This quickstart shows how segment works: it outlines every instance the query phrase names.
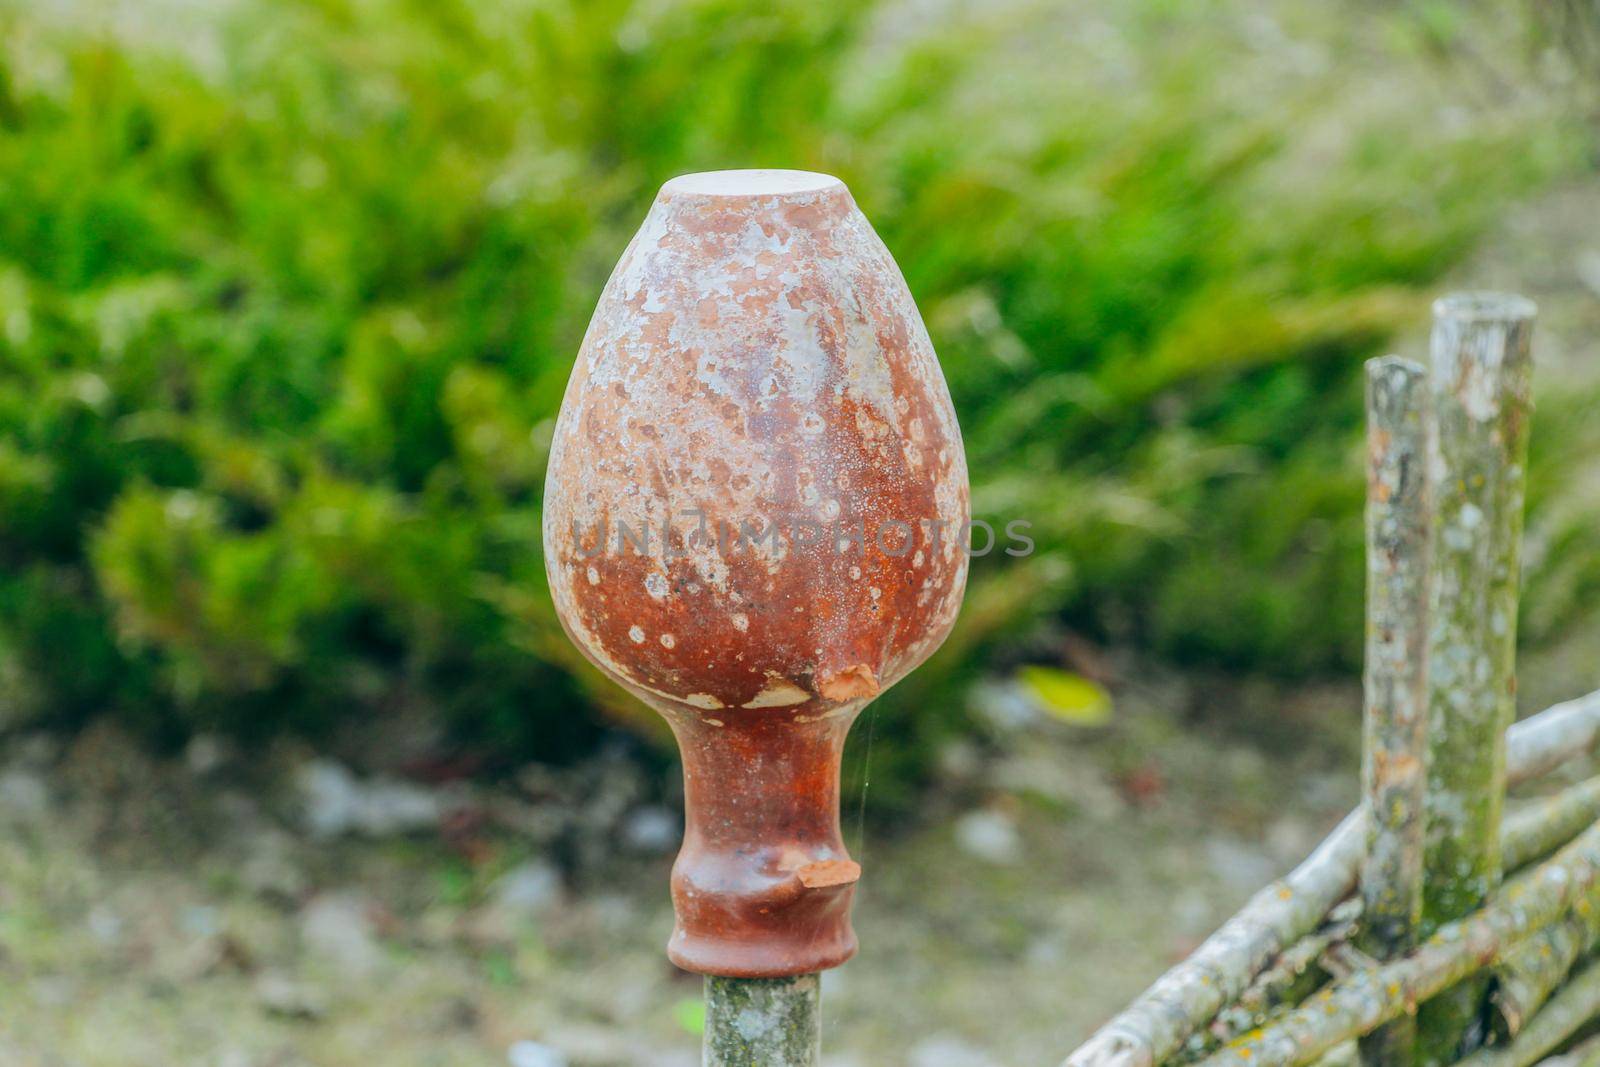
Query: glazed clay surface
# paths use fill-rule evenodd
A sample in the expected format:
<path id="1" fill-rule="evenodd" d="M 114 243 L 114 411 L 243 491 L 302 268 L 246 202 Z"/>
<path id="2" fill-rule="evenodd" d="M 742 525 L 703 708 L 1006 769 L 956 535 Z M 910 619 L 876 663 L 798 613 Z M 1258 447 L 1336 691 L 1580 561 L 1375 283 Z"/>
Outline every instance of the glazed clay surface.
<path id="1" fill-rule="evenodd" d="M 672 883 L 678 922 L 668 953 L 682 967 L 714 975 L 775 977 L 834 967 L 855 952 L 848 907 L 859 870 L 845 853 L 838 826 L 839 759 L 846 731 L 861 707 L 937 649 L 954 622 L 966 580 L 967 471 L 953 409 L 929 339 L 897 266 L 839 180 L 792 171 L 734 171 L 686 176 L 666 183 L 605 288 L 570 379 L 552 447 L 544 514 L 547 570 L 556 608 L 573 641 L 598 667 L 667 717 L 680 743 L 685 768 L 687 827 Z"/>

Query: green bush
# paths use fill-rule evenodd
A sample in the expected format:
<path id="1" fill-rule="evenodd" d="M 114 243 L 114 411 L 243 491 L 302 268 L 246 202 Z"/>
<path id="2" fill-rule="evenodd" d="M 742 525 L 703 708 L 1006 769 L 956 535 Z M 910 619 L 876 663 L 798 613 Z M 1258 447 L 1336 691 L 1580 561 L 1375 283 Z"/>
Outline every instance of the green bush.
<path id="1" fill-rule="evenodd" d="M 776 164 L 842 174 L 900 261 L 933 331 L 966 432 L 979 514 L 1032 519 L 1041 551 L 1025 562 L 983 560 L 952 646 L 890 700 L 924 714 L 887 716 L 900 738 L 879 755 L 902 782 L 961 710 L 954 686 L 1000 643 L 1048 617 L 1170 655 L 1287 673 L 1352 667 L 1360 638 L 1359 361 L 1424 316 L 1427 289 L 1516 195 L 1578 164 L 1586 141 L 1535 93 L 1491 105 L 1433 52 L 1462 26 L 1362 8 L 1356 31 L 1337 5 L 1313 5 L 1287 26 L 1245 3 L 1020 5 L 930 31 L 909 7 L 853 0 L 630 2 L 626 0 L 242 0 L 218 15 L 102 35 L 14 8 L 0 29 L 0 554 L 0 672 L 10 713 L 70 722 L 108 709 L 173 738 L 192 728 L 309 729 L 405 705 L 438 715 L 462 742 L 554 757 L 590 742 L 607 714 L 646 721 L 579 661 L 555 625 L 543 581 L 538 508 L 552 419 L 596 293 L 661 180 L 686 170 Z M 1569 449 L 1538 448 L 1539 500 L 1555 495 Z M 1552 552 L 1565 588 L 1596 578 Z M 1551 539 L 1591 536 L 1578 512 Z M 1546 596 L 1551 630 L 1575 605 Z"/>

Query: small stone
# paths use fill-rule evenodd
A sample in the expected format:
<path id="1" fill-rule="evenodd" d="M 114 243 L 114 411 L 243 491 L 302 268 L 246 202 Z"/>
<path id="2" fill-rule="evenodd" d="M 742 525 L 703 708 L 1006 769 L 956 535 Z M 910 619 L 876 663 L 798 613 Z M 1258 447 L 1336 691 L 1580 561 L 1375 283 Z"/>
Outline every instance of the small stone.
<path id="1" fill-rule="evenodd" d="M 30 771 L 20 770 L 10 770 L 0 775 L 0 820 L 30 821 L 47 813 L 50 803 L 49 790 L 42 778 Z"/>
<path id="2" fill-rule="evenodd" d="M 436 793 L 411 783 L 395 780 L 379 779 L 369 784 L 364 791 L 358 828 L 369 835 L 381 837 L 424 830 L 437 826 L 444 812 L 444 804 Z"/>
<path id="3" fill-rule="evenodd" d="M 302 766 L 296 776 L 296 786 L 301 796 L 303 817 L 307 828 L 313 836 L 323 838 L 336 837 L 351 830 L 358 820 L 361 801 L 358 784 L 353 774 L 341 764 L 331 760 L 315 759 Z"/>
<path id="4" fill-rule="evenodd" d="M 983 758 L 977 746 L 966 740 L 957 738 L 948 742 L 941 747 L 937 756 L 940 769 L 946 778 L 957 780 L 966 780 L 975 777 L 982 769 Z"/>
<path id="5" fill-rule="evenodd" d="M 507 1058 L 509 1067 L 568 1067 L 569 1060 L 562 1052 L 549 1046 L 528 1040 L 516 1042 L 509 1047 Z"/>
<path id="6" fill-rule="evenodd" d="M 534 858 L 511 869 L 498 880 L 494 890 L 495 902 L 498 907 L 521 916 L 541 915 L 561 900 L 563 888 L 561 872 L 551 862 Z"/>
<path id="7" fill-rule="evenodd" d="M 93 938 L 102 945 L 113 946 L 121 941 L 125 925 L 122 918 L 106 903 L 102 902 L 95 905 L 89 912 L 86 918 L 86 927 Z"/>
<path id="8" fill-rule="evenodd" d="M 326 839 L 354 832 L 380 837 L 416 831 L 436 826 L 444 812 L 444 804 L 437 793 L 411 783 L 389 779 L 377 779 L 364 783 L 341 763 L 327 759 L 314 759 L 303 766 L 296 777 L 296 786 L 301 796 L 303 817 L 308 830 L 314 836 Z"/>
<path id="9" fill-rule="evenodd" d="M 1023 857 L 1024 847 L 1021 836 L 1013 820 L 1002 812 L 991 810 L 978 810 L 962 816 L 955 825 L 955 839 L 959 848 L 972 857 L 995 865 L 1011 865 L 1020 862 Z"/>
<path id="10" fill-rule="evenodd" d="M 1015 733 L 1043 721 L 1036 701 L 1015 681 L 984 678 L 972 686 L 969 697 L 972 708 L 998 733 Z"/>
<path id="11" fill-rule="evenodd" d="M 622 828 L 622 838 L 627 847 L 634 851 L 651 855 L 660 855 L 672 851 L 677 845 L 681 837 L 681 820 L 664 807 L 652 806 L 635 809 L 625 818 Z"/>
<path id="12" fill-rule="evenodd" d="M 345 972 L 356 975 L 366 975 L 377 969 L 383 958 L 382 948 L 375 937 L 369 904 L 358 895 L 347 893 L 335 893 L 317 897 L 303 910 L 300 921 L 301 935 L 309 951 L 326 959 Z"/>
<path id="13" fill-rule="evenodd" d="M 229 746 L 220 738 L 210 734 L 198 734 L 191 739 L 184 752 L 184 760 L 189 770 L 197 776 L 206 776 L 220 769 L 230 758 Z"/>
<path id="14" fill-rule="evenodd" d="M 912 1049 L 909 1060 L 911 1067 L 991 1067 L 993 1061 L 981 1050 L 962 1040 L 946 1036 L 932 1038 L 922 1041 Z"/>
<path id="15" fill-rule="evenodd" d="M 305 1020 L 320 1018 L 327 1011 L 325 999 L 313 989 L 280 973 L 274 972 L 260 976 L 255 985 L 256 1000 L 268 1014 L 281 1018 Z"/>
<path id="16" fill-rule="evenodd" d="M 244 886 L 259 896 L 284 902 L 294 901 L 303 895 L 308 887 L 308 879 L 296 861 L 294 840 L 280 830 L 272 829 L 261 832 L 250 839 L 246 858 L 239 869 L 240 878 Z"/>

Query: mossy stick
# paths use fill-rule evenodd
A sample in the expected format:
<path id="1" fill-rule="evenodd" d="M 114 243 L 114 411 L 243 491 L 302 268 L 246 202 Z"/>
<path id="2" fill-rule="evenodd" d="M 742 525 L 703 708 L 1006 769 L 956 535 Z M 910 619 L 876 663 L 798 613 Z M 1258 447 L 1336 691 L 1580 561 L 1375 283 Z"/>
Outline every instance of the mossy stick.
<path id="1" fill-rule="evenodd" d="M 1584 899 L 1594 907 L 1600 879 L 1600 828 L 1598 824 L 1498 895 L 1486 907 L 1457 922 L 1445 925 L 1406 957 L 1360 971 L 1333 984 L 1297 1008 L 1206 1059 L 1201 1067 L 1295 1067 L 1314 1061 L 1349 1038 L 1361 1036 L 1498 961 L 1531 932 L 1557 921 Z"/>
<path id="2" fill-rule="evenodd" d="M 1502 869 L 1509 873 L 1552 852 L 1600 818 L 1600 777 L 1593 777 L 1552 795 L 1523 803 L 1506 813 L 1502 833 Z"/>
<path id="3" fill-rule="evenodd" d="M 1539 1067 L 1600 1067 L 1600 1034 L 1586 1038 L 1561 1054 L 1540 1061 Z"/>
<path id="4" fill-rule="evenodd" d="M 1584 906 L 1581 901 L 1571 914 L 1533 935 L 1510 952 L 1495 969 L 1495 991 L 1492 996 L 1498 1019 L 1498 1031 L 1514 1038 L 1565 980 L 1580 957 L 1594 946 L 1600 931 L 1600 909 Z"/>
<path id="5" fill-rule="evenodd" d="M 1193 1063 L 1302 1003 L 1322 986 L 1330 973 L 1323 965 L 1324 957 L 1349 943 L 1362 918 L 1362 900 L 1356 895 L 1336 904 L 1323 924 L 1282 951 L 1231 1004 L 1221 1010 L 1205 1029 L 1192 1036 L 1174 1062 Z M 1521 805 L 1506 816 L 1502 838 L 1502 868 L 1510 873 L 1561 848 L 1600 819 L 1600 777 L 1570 787 L 1557 794 Z M 1600 912 L 1579 906 L 1571 916 L 1531 937 L 1505 958 L 1499 970 L 1501 985 L 1495 1001 L 1510 1031 L 1518 1026 L 1509 1022 L 1510 1012 L 1532 1013 L 1554 987 L 1553 983 L 1540 990 L 1553 964 L 1544 958 L 1523 958 L 1557 930 L 1582 921 L 1600 922 Z M 1561 965 L 1562 976 L 1571 967 L 1575 954 Z M 1564 942 L 1558 940 L 1549 950 L 1563 951 Z"/>
<path id="6" fill-rule="evenodd" d="M 1435 302 L 1432 341 L 1430 472 L 1435 501 L 1429 647 L 1429 731 L 1423 931 L 1428 934 L 1479 909 L 1500 881 L 1500 822 L 1505 792 L 1505 731 L 1514 718 L 1516 620 L 1531 377 L 1530 341 L 1535 306 L 1523 297 L 1495 294 L 1459 294 Z M 1422 1005 L 1417 1018 L 1417 1063 L 1423 1067 L 1456 1061 L 1483 1017 L 1487 979 L 1476 977 Z"/>
<path id="7" fill-rule="evenodd" d="M 1417 944 L 1422 907 L 1425 764 L 1427 741 L 1427 641 L 1430 504 L 1426 458 L 1427 371 L 1417 363 L 1390 355 L 1366 363 L 1367 465 L 1366 536 L 1366 620 L 1364 686 L 1363 795 L 1370 814 L 1359 881 L 1363 915 L 1355 946 L 1375 960 L 1388 960 L 1404 954 Z M 1368 1067 L 1399 1067 L 1410 1062 L 1415 1031 L 1413 1017 L 1402 1016 L 1361 1040 L 1361 1058 Z"/>
<path id="8" fill-rule="evenodd" d="M 1257 893 L 1186 959 L 1174 966 L 1066 1058 L 1062 1067 L 1152 1067 L 1172 1057 L 1192 1035 L 1236 999 L 1280 953 L 1316 928 L 1336 904 L 1355 889 L 1365 843 L 1367 815 L 1364 805 L 1351 812 L 1302 864 Z M 1506 778 L 1512 785 L 1535 778 L 1600 746 L 1600 690 L 1551 707 L 1512 726 L 1507 735 Z"/>
<path id="9" fill-rule="evenodd" d="M 787 978 L 755 979 L 707 977 L 705 984 L 706 1012 L 703 1067 L 817 1067 L 821 1064 L 820 1041 L 821 1024 L 819 975 L 813 974 Z"/>
<path id="10" fill-rule="evenodd" d="M 1502 1046 L 1484 1050 L 1462 1061 L 1458 1067 L 1530 1067 L 1559 1046 L 1600 1013 L 1600 963 L 1592 963 L 1556 994 L 1513 1040 Z"/>

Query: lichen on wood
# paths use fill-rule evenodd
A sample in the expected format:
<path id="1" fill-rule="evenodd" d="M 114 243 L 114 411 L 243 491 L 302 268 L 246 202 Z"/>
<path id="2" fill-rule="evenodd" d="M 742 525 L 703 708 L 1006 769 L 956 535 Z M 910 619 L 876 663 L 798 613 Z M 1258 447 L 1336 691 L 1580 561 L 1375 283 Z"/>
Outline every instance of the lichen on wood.
<path id="1" fill-rule="evenodd" d="M 1493 996 L 1500 1032 L 1515 1037 L 1565 980 L 1580 957 L 1593 949 L 1600 940 L 1600 908 L 1588 906 L 1588 901 L 1579 901 L 1571 913 L 1519 944 L 1495 969 L 1495 989 Z"/>
<path id="2" fill-rule="evenodd" d="M 1293 1011 L 1204 1060 L 1201 1067 L 1292 1067 L 1311 1062 L 1352 1037 L 1362 1036 L 1500 959 L 1525 937 L 1562 917 L 1580 901 L 1596 906 L 1600 879 L 1600 828 L 1598 824 L 1497 896 L 1487 906 L 1460 921 L 1443 926 L 1405 958 L 1363 970 L 1331 985 Z"/>
<path id="3" fill-rule="evenodd" d="M 1535 308 L 1526 298 L 1495 294 L 1460 294 L 1435 302 L 1431 378 L 1432 423 L 1428 452 L 1435 507 L 1428 652 L 1429 718 L 1423 930 L 1425 934 L 1470 914 L 1487 900 L 1501 878 L 1499 835 L 1505 787 L 1505 731 L 1514 718 L 1514 652 L 1531 377 L 1530 339 Z M 1485 981 L 1474 979 L 1422 1006 L 1417 1019 L 1417 1062 L 1424 1065 L 1454 1062 L 1483 1013 Z"/>
<path id="4" fill-rule="evenodd" d="M 1560 1054 L 1540 1061 L 1539 1067 L 1600 1067 L 1600 1033 L 1584 1039 Z"/>
<path id="5" fill-rule="evenodd" d="M 1600 963 L 1592 963 L 1556 994 L 1513 1040 L 1502 1046 L 1484 1050 L 1462 1061 L 1459 1067 L 1530 1067 L 1559 1046 L 1600 1013 Z"/>
<path id="6" fill-rule="evenodd" d="M 1187 958 L 1173 967 L 1065 1059 L 1062 1067 L 1151 1067 L 1172 1057 L 1194 1033 L 1235 1000 L 1280 953 L 1311 932 L 1326 918 L 1330 910 L 1355 889 L 1365 841 L 1367 817 L 1365 805 L 1348 814 L 1302 865 L 1256 894 Z M 1512 786 L 1538 776 L 1600 746 L 1600 694 L 1599 690 L 1549 708 L 1513 725 L 1506 735 L 1506 779 Z"/>
<path id="7" fill-rule="evenodd" d="M 817 1067 L 821 1063 L 820 976 L 812 974 L 786 978 L 754 979 L 706 977 L 706 1010 L 703 1067 Z"/>
<path id="8" fill-rule="evenodd" d="M 1502 869 L 1508 873 L 1546 855 L 1567 842 L 1600 817 L 1600 777 L 1594 777 L 1549 796 L 1526 802 L 1505 814 L 1502 836 Z"/>
<path id="9" fill-rule="evenodd" d="M 1363 903 L 1359 894 L 1340 901 L 1319 927 L 1281 951 L 1235 1000 L 1219 1012 L 1207 1027 L 1192 1036 L 1173 1062 L 1196 1063 L 1224 1045 L 1288 1012 L 1315 993 L 1334 974 L 1342 974 L 1333 963 L 1349 946 L 1363 916 Z M 1502 836 L 1502 867 L 1509 873 L 1564 846 L 1600 818 L 1600 777 L 1569 787 L 1557 794 L 1524 804 L 1507 815 Z M 1543 980 L 1545 961 L 1521 962 L 1520 957 L 1559 926 L 1553 925 L 1517 947 L 1501 966 L 1497 1003 L 1502 1015 L 1521 1007 L 1525 1014 L 1535 1009 L 1555 986 L 1537 992 L 1534 983 Z M 1563 921 L 1562 925 L 1580 921 L 1580 914 L 1600 918 L 1600 910 L 1586 909 L 1582 903 Z M 1561 975 L 1570 967 L 1575 956 L 1567 959 Z"/>
<path id="10" fill-rule="evenodd" d="M 1363 921 L 1355 943 L 1360 950 L 1376 960 L 1394 959 L 1416 945 L 1422 912 L 1425 766 L 1427 739 L 1427 640 L 1430 495 L 1427 476 L 1426 369 L 1411 361 L 1390 355 L 1366 364 L 1367 447 L 1366 556 L 1367 561 L 1362 792 L 1370 814 L 1360 875 Z M 1409 1062 L 1414 1038 L 1413 1018 L 1404 1016 L 1362 1040 L 1361 1055 L 1366 1067 L 1396 1067 Z"/>

